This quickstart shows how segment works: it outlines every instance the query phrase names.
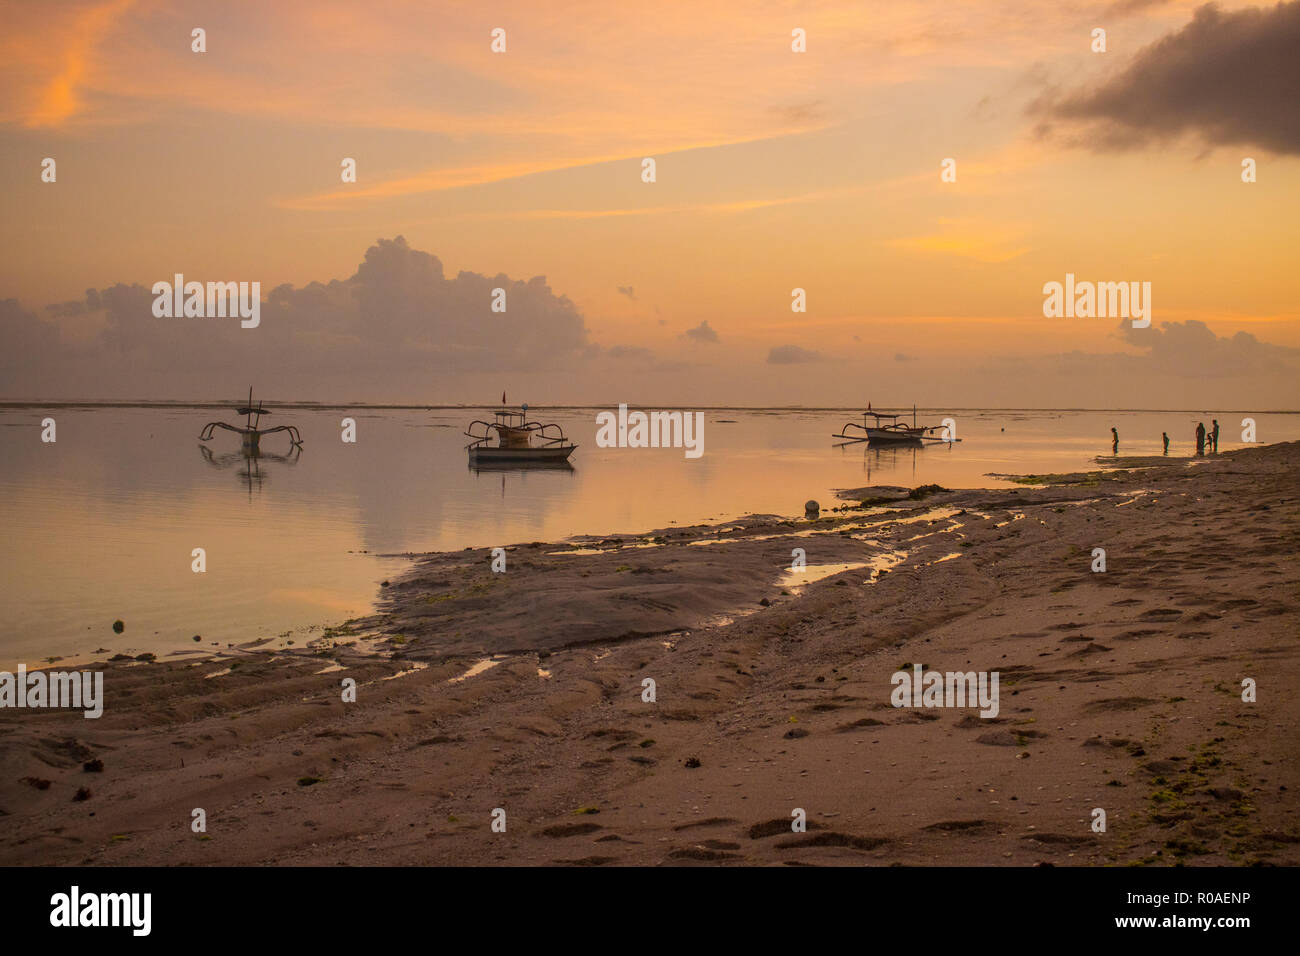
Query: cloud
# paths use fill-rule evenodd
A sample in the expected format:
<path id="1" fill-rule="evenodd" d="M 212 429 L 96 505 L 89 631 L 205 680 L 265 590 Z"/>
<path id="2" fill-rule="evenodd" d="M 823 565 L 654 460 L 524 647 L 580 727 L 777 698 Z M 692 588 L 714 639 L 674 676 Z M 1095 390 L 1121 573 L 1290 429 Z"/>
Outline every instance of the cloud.
<path id="1" fill-rule="evenodd" d="M 328 376 L 349 391 L 426 382 L 431 373 L 549 368 L 587 355 L 593 350 L 582 314 L 567 297 L 555 294 L 540 275 L 525 281 L 464 271 L 448 279 L 437 256 L 414 249 L 400 236 L 371 245 L 352 277 L 263 290 L 260 327 L 242 330 L 237 319 L 154 318 L 152 289 L 135 283 L 88 291 L 85 302 L 60 303 L 46 309 L 53 319 L 44 321 L 9 299 L 0 311 L 0 355 L 19 356 L 47 394 L 52 391 L 128 384 L 140 395 L 180 376 L 188 391 L 227 383 L 233 371 L 242 383 L 263 376 L 297 389 Z M 64 333 L 68 321 L 97 330 L 89 342 L 75 341 Z M 506 312 L 491 312 L 494 288 L 506 290 Z M 12 390 L 13 375 L 0 376 L 0 389 Z M 225 280 L 233 277 L 190 275 L 187 280 Z"/>
<path id="2" fill-rule="evenodd" d="M 709 343 L 716 343 L 720 340 L 716 331 L 710 327 L 708 321 L 704 320 L 699 326 L 686 330 L 683 335 L 698 342 Z"/>
<path id="3" fill-rule="evenodd" d="M 818 352 L 793 345 L 784 345 L 770 349 L 767 360 L 768 364 L 796 364 L 820 361 L 824 357 Z"/>
<path id="4" fill-rule="evenodd" d="M 1130 344 L 1145 350 L 1144 363 L 1151 370 L 1185 376 L 1210 378 L 1244 376 L 1300 375 L 1300 349 L 1263 342 L 1250 333 L 1241 331 L 1230 337 L 1219 337 L 1203 322 L 1196 320 L 1162 323 L 1159 328 L 1134 329 L 1126 319 L 1119 326 L 1121 337 Z"/>
<path id="5" fill-rule="evenodd" d="M 610 358 L 618 360 L 626 360 L 649 361 L 655 357 L 652 350 L 639 346 L 617 345 L 609 348 L 606 353 Z"/>
<path id="6" fill-rule="evenodd" d="M 55 45 L 48 62 L 58 64 L 58 73 L 47 77 L 24 124 L 31 127 L 60 126 L 82 110 L 84 88 L 93 69 L 96 46 L 119 26 L 119 22 L 134 4 L 136 0 L 111 0 L 100 5 L 88 7 L 42 22 L 43 29 L 53 34 L 49 41 Z"/>
<path id="7" fill-rule="evenodd" d="M 632 301 L 636 301 L 636 295 L 633 287 L 629 286 L 619 286 L 617 289 L 618 293 L 627 297 Z"/>
<path id="8" fill-rule="evenodd" d="M 899 352 L 895 354 L 894 358 L 896 362 L 903 363 L 917 361 L 916 357 Z"/>
<path id="9" fill-rule="evenodd" d="M 43 321 L 34 314 L 23 310 L 15 299 L 0 300 L 0 370 L 8 370 L 32 365 L 33 359 L 58 347 L 58 331 L 52 324 Z"/>
<path id="10" fill-rule="evenodd" d="M 84 314 L 87 310 L 87 303 L 83 300 L 72 300 L 62 303 L 53 303 L 45 306 L 46 312 L 55 317 L 72 317 Z"/>
<path id="11" fill-rule="evenodd" d="M 1098 151 L 1131 149 L 1193 133 L 1212 146 L 1258 146 L 1284 155 L 1300 153 L 1300 0 L 1269 7 L 1223 12 L 1213 4 L 1202 5 L 1185 27 L 1142 49 L 1123 72 L 1095 89 L 1065 95 L 1047 94 L 1029 108 L 1043 118 L 1037 133 Z M 1055 128 L 1056 121 L 1066 125 L 1064 132 Z"/>
<path id="12" fill-rule="evenodd" d="M 1107 17 L 1123 17 L 1142 12 L 1151 8 L 1167 4 L 1171 0 L 1116 0 L 1103 11 L 1102 16 Z"/>
<path id="13" fill-rule="evenodd" d="M 769 114 L 779 119 L 784 125 L 791 126 L 809 125 L 822 122 L 827 116 L 826 102 L 820 98 L 802 102 L 783 105 L 773 105 L 766 108 Z"/>

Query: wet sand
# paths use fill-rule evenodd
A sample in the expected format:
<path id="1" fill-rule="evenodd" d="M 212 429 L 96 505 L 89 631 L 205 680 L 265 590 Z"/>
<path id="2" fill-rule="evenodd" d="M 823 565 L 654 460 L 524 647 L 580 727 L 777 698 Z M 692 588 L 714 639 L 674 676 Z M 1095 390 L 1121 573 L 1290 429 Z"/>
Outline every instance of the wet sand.
<path id="1" fill-rule="evenodd" d="M 1300 596 L 1300 442 L 1203 458 L 1105 460 L 1106 472 L 1048 477 L 1012 490 L 923 493 L 909 499 L 906 489 L 857 489 L 817 520 L 760 515 L 721 525 L 509 547 L 506 573 L 493 573 L 487 549 L 419 556 L 375 616 L 345 624 L 293 653 L 249 646 L 216 658 L 106 664 L 104 717 L 85 721 L 78 712 L 0 710 L 0 864 L 669 864 L 1298 864 L 1300 824 L 1296 814 Z M 898 709 L 890 705 L 891 674 L 916 663 L 942 671 L 999 671 L 1000 715 L 986 720 L 973 708 Z M 809 571 L 789 576 L 793 548 L 804 548 Z M 357 680 L 357 703 L 341 701 L 341 679 Z M 1258 682 L 1258 703 L 1241 701 L 1242 679 Z M 207 834 L 191 832 L 192 809 L 206 810 Z M 1090 571 L 1096 547 L 1107 550 L 1106 573 Z M 807 833 L 791 832 L 794 809 L 806 811 Z M 1093 808 L 1106 810 L 1106 833 L 1093 832 Z M 492 832 L 493 809 L 505 809 L 506 832 Z M 641 700 L 645 679 L 655 681 L 656 702 Z"/>

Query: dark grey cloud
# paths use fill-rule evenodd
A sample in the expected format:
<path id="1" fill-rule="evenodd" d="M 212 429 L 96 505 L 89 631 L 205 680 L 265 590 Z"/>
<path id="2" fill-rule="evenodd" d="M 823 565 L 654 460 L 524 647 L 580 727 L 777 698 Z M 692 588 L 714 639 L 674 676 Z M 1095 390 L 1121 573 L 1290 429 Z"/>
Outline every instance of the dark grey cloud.
<path id="1" fill-rule="evenodd" d="M 698 326 L 694 328 L 686 330 L 683 335 L 697 342 L 710 343 L 716 343 L 720 340 L 717 331 L 710 327 L 707 319 Z"/>
<path id="2" fill-rule="evenodd" d="M 1062 93 L 1055 91 L 1039 98 L 1029 109 L 1040 118 L 1038 134 L 1099 151 L 1137 148 L 1192 133 L 1212 146 L 1260 147 L 1281 154 L 1300 154 L 1300 0 L 1269 7 L 1223 12 L 1214 4 L 1201 5 L 1188 25 L 1139 51 L 1127 68 L 1095 89 Z"/>
<path id="3" fill-rule="evenodd" d="M 767 360 L 768 364 L 796 364 L 819 361 L 822 359 L 822 355 L 818 352 L 800 347 L 796 345 L 784 345 L 770 349 Z"/>
<path id="4" fill-rule="evenodd" d="M 636 297 L 634 287 L 628 286 L 617 286 L 617 291 L 631 300 L 636 302 Z"/>

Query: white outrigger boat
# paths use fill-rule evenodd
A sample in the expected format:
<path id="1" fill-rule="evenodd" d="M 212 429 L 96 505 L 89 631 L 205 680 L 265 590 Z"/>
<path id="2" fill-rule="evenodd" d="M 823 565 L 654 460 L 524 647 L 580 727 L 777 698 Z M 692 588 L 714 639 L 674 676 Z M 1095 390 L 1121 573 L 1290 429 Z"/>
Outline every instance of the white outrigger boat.
<path id="1" fill-rule="evenodd" d="M 552 465 L 565 463 L 577 446 L 568 440 L 559 425 L 526 420 L 527 404 L 518 411 L 503 409 L 495 412 L 493 421 L 474 420 L 464 434 L 473 440 L 467 447 L 470 465 L 505 463 L 513 465 L 535 464 Z"/>
<path id="2" fill-rule="evenodd" d="M 916 421 L 916 408 L 913 409 L 913 423 L 909 426 L 903 419 L 903 414 L 881 413 L 870 410 L 864 411 L 862 425 L 854 422 L 846 423 L 838 434 L 832 436 L 850 443 L 867 441 L 872 444 L 899 444 L 918 445 L 927 442 L 950 443 L 961 439 L 944 437 L 945 426 L 917 426 Z M 874 423 L 868 423 L 868 418 L 874 418 Z"/>

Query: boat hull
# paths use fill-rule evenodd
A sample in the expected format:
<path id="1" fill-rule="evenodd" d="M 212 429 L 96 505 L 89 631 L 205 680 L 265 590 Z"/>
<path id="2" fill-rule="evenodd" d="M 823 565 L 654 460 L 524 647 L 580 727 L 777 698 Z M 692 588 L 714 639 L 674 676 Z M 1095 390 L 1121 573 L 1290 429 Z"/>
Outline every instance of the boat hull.
<path id="1" fill-rule="evenodd" d="M 567 461 L 577 445 L 556 445 L 535 447 L 470 447 L 469 452 L 469 460 L 471 464 L 505 463 L 522 464 L 532 463 L 547 464 Z"/>
<path id="2" fill-rule="evenodd" d="M 922 442 L 924 435 L 924 428 L 906 429 L 887 429 L 867 428 L 866 432 L 868 441 L 873 444 L 917 444 Z"/>

